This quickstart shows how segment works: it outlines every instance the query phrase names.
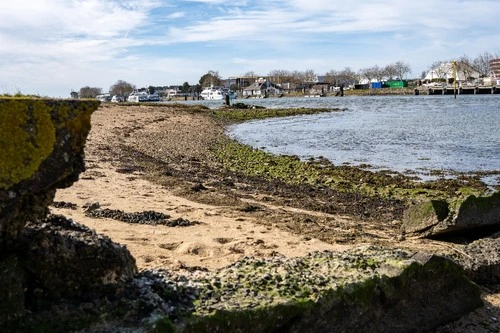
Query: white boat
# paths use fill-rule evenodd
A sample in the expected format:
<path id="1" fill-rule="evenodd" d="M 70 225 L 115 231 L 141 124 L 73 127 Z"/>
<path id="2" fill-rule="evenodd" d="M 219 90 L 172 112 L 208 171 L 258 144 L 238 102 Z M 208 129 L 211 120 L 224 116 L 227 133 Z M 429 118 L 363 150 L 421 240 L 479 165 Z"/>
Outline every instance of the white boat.
<path id="1" fill-rule="evenodd" d="M 220 89 L 212 87 L 208 87 L 210 88 L 205 88 L 201 93 L 200 95 L 202 99 L 207 100 L 223 100 L 224 98 L 224 92 Z"/>
<path id="2" fill-rule="evenodd" d="M 156 102 L 161 100 L 159 94 L 157 93 L 149 94 L 143 91 L 139 92 L 135 92 L 131 93 L 128 98 L 127 101 L 132 102 Z"/>
<path id="3" fill-rule="evenodd" d="M 135 91 L 130 94 L 127 100 L 129 102 L 144 102 L 148 101 L 148 94 L 145 92 L 141 92 Z"/>

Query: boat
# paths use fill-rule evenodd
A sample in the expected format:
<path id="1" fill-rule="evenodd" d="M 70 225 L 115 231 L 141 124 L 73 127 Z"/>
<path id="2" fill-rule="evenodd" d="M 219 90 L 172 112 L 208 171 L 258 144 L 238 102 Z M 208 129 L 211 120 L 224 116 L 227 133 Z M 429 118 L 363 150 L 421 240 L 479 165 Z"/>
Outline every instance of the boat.
<path id="1" fill-rule="evenodd" d="M 204 100 L 223 100 L 225 94 L 224 93 L 221 89 L 215 88 L 212 86 L 207 88 L 206 88 L 201 92 L 200 97 Z"/>
<path id="2" fill-rule="evenodd" d="M 127 100 L 129 102 L 144 102 L 148 101 L 148 95 L 146 92 L 142 92 L 134 91 L 129 96 Z"/>
<path id="3" fill-rule="evenodd" d="M 147 101 L 152 102 L 156 102 L 160 101 L 160 97 L 158 93 L 155 92 L 155 93 L 147 95 Z"/>
<path id="4" fill-rule="evenodd" d="M 112 100 L 112 96 L 109 94 L 99 94 L 101 95 L 97 95 L 96 98 L 97 99 L 102 102 L 110 102 Z"/>

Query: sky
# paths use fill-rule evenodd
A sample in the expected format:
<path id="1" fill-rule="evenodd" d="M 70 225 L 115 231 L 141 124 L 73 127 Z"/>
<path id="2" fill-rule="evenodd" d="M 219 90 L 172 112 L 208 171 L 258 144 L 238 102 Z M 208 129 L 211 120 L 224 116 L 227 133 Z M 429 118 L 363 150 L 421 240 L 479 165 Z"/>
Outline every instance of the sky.
<path id="1" fill-rule="evenodd" d="M 34 94 L 42 96 L 69 98 L 71 92 L 86 86 L 103 88 L 104 93 L 120 79 L 139 87 L 181 85 L 185 82 L 197 84 L 200 78 L 209 71 L 218 71 L 222 79 L 251 72 L 264 76 L 273 70 L 303 71 L 311 69 L 319 75 L 349 67 L 356 72 L 360 69 L 377 65 L 382 67 L 400 60 L 409 64 L 412 70 L 410 77 L 418 77 L 436 61 L 455 59 L 465 55 L 473 58 L 484 52 L 496 53 L 500 51 L 500 0 L 425 0 L 413 1 L 391 0 L 183 0 L 35 0 L 27 2 L 0 0 L 2 4 L 0 14 L 0 94 Z"/>

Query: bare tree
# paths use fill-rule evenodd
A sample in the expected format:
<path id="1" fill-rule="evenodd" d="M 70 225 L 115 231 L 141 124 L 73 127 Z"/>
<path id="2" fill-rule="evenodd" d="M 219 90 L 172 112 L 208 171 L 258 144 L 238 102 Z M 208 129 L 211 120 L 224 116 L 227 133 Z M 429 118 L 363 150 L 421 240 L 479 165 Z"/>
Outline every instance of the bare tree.
<path id="1" fill-rule="evenodd" d="M 78 95 L 79 98 L 95 98 L 99 95 L 102 94 L 102 88 L 93 87 L 87 86 L 80 88 Z"/>
<path id="2" fill-rule="evenodd" d="M 475 79 L 472 75 L 475 70 L 473 66 L 473 60 L 469 57 L 466 55 L 462 55 L 456 63 L 457 68 L 457 72 L 461 72 L 464 74 L 465 80 L 467 80 L 471 79 L 471 80 Z"/>
<path id="3" fill-rule="evenodd" d="M 122 96 L 124 97 L 129 95 L 136 89 L 135 85 L 133 85 L 127 82 L 122 80 L 118 80 L 116 83 L 111 86 L 109 90 L 111 95 L 115 95 Z"/>
<path id="4" fill-rule="evenodd" d="M 383 70 L 384 72 L 384 76 L 388 78 L 390 80 L 392 80 L 399 75 L 398 74 L 395 64 L 389 64 L 385 66 Z"/>
<path id="5" fill-rule="evenodd" d="M 335 85 L 335 86 L 339 85 L 337 83 L 339 75 L 339 72 L 335 70 L 332 69 L 325 74 L 325 78 L 324 80 L 331 85 Z"/>
<path id="6" fill-rule="evenodd" d="M 304 82 L 316 82 L 318 78 L 317 79 L 317 74 L 311 69 L 307 69 L 303 74 L 304 78 Z"/>
<path id="7" fill-rule="evenodd" d="M 362 68 L 359 70 L 359 74 L 360 78 L 364 78 L 365 79 L 369 82 L 371 82 L 375 77 L 377 75 L 376 70 L 374 67 L 368 67 L 366 68 Z M 377 67 L 378 69 L 378 66 Z"/>
<path id="8" fill-rule="evenodd" d="M 430 79 L 432 80 L 436 79 L 445 80 L 447 75 L 449 71 L 449 66 L 446 65 L 450 62 L 448 61 L 436 61 L 430 66 L 430 70 L 432 74 L 432 76 L 435 75 L 437 76 Z"/>
<path id="9" fill-rule="evenodd" d="M 490 62 L 494 57 L 491 53 L 487 52 L 484 52 L 480 54 L 473 60 L 473 63 L 475 67 L 481 75 L 481 77 L 484 77 L 489 76 L 491 71 Z"/>
<path id="10" fill-rule="evenodd" d="M 349 67 L 346 67 L 338 73 L 338 83 L 341 84 L 347 85 L 355 83 L 358 79 L 358 75 Z"/>
<path id="11" fill-rule="evenodd" d="M 268 73 L 268 76 L 269 80 L 277 84 L 282 84 L 290 81 L 290 79 L 292 76 L 290 72 L 286 70 L 273 70 Z"/>
<path id="12" fill-rule="evenodd" d="M 371 68 L 373 75 L 377 82 L 381 82 L 385 75 L 385 70 L 377 65 L 376 65 Z"/>
<path id="13" fill-rule="evenodd" d="M 397 61 L 397 62 L 393 64 L 395 72 L 398 78 L 401 80 L 405 79 L 410 72 L 411 74 L 411 68 L 409 64 L 402 61 Z"/>
<path id="14" fill-rule="evenodd" d="M 295 70 L 292 72 L 291 73 L 290 82 L 294 84 L 298 85 L 304 82 L 305 81 L 305 77 L 304 72 L 303 72 Z"/>

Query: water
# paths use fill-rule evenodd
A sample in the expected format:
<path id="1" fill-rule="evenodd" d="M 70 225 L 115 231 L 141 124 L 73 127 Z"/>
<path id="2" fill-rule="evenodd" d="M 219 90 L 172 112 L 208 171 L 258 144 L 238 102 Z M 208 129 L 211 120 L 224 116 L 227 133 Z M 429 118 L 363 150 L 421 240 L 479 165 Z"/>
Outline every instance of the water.
<path id="1" fill-rule="evenodd" d="M 387 169 L 408 174 L 415 173 L 423 179 L 431 179 L 430 170 L 439 170 L 444 177 L 452 176 L 453 171 L 473 173 L 479 171 L 488 172 L 500 170 L 500 95 L 469 95 L 459 96 L 455 99 L 451 96 L 376 96 L 308 98 L 294 98 L 241 100 L 245 103 L 264 106 L 269 108 L 288 107 L 339 108 L 343 111 L 313 115 L 278 118 L 248 122 L 228 128 L 229 135 L 241 142 L 277 154 L 296 155 L 304 159 L 323 156 L 336 165 L 346 164 L 359 166 L 365 164 L 370 165 L 370 169 Z M 490 176 L 483 178 L 490 184 L 500 184 L 500 176 Z M 217 101 L 214 106 L 220 106 L 221 102 Z"/>

